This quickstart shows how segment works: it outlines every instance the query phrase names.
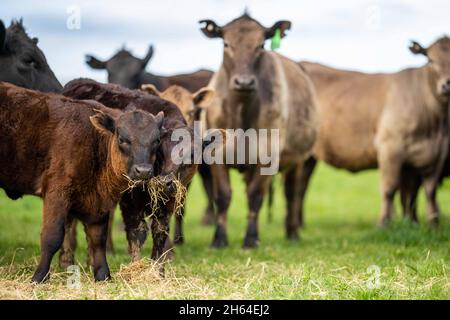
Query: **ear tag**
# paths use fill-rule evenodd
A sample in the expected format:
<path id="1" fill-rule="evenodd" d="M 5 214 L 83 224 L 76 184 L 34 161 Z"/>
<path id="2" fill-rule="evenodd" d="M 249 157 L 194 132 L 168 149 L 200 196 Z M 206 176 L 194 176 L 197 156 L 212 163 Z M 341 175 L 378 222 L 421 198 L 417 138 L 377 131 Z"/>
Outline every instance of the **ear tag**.
<path id="1" fill-rule="evenodd" d="M 274 35 L 271 40 L 271 50 L 275 50 L 279 48 L 280 48 L 281 38 L 281 31 L 278 27 L 275 31 Z"/>

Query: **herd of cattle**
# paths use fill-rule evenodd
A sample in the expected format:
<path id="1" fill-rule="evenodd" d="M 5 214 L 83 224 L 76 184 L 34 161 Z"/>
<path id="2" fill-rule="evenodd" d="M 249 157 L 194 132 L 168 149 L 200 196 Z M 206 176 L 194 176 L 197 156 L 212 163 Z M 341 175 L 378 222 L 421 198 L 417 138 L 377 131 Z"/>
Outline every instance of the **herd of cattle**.
<path id="1" fill-rule="evenodd" d="M 170 138 L 173 131 L 182 128 L 194 135 L 193 121 L 201 121 L 207 128 L 230 129 L 279 129 L 279 171 L 284 175 L 287 210 L 285 224 L 287 238 L 295 240 L 303 223 L 303 203 L 309 180 L 318 159 L 353 172 L 379 167 L 381 175 L 381 225 L 388 223 L 393 213 L 393 197 L 400 190 L 404 214 L 417 222 L 416 199 L 419 187 L 423 185 L 427 201 L 427 213 L 430 226 L 437 226 L 439 215 L 436 193 L 439 184 L 450 171 L 449 145 L 450 61 L 450 39 L 444 36 L 427 48 L 413 41 L 410 51 L 428 57 L 427 65 L 390 74 L 369 74 L 335 69 L 314 63 L 297 62 L 264 48 L 265 41 L 277 35 L 283 38 L 292 25 L 289 21 L 279 21 L 268 29 L 246 14 L 221 27 L 211 20 L 201 20 L 202 31 L 208 38 L 223 38 L 223 62 L 217 72 L 201 70 L 191 74 L 163 77 L 148 73 L 145 69 L 153 54 L 153 47 L 142 60 L 123 49 L 106 62 L 89 55 L 86 62 L 90 67 L 107 71 L 109 84 L 87 79 L 75 79 L 62 87 L 47 63 L 44 55 L 37 46 L 38 40 L 27 35 L 21 21 L 15 21 L 7 28 L 0 22 L 0 185 L 8 197 L 15 200 L 26 194 L 43 197 L 43 223 L 41 235 L 41 257 L 32 281 L 39 283 L 47 279 L 53 255 L 60 249 L 60 265 L 66 266 L 74 263 L 76 221 L 82 221 L 87 236 L 90 260 L 96 281 L 110 279 L 110 273 L 106 259 L 106 248 L 112 248 L 111 231 L 113 210 L 119 203 L 132 260 L 138 260 L 150 226 L 153 239 L 152 258 L 164 260 L 172 245 L 168 235 L 170 218 L 176 212 L 174 244 L 183 243 L 182 221 L 184 208 L 177 208 L 177 182 L 187 188 L 198 170 L 209 200 L 203 222 L 217 224 L 212 246 L 218 248 L 227 246 L 227 213 L 231 198 L 229 169 L 234 167 L 244 174 L 249 207 L 248 224 L 243 247 L 254 248 L 259 242 L 258 217 L 265 195 L 271 192 L 272 176 L 259 173 L 263 164 L 177 164 L 170 157 L 177 144 Z M 166 198 L 153 211 L 149 205 L 152 195 L 144 186 L 156 177 L 162 182 Z M 139 181 L 144 187 L 130 188 L 130 181 Z M 206 142 L 202 143 L 194 148 L 206 148 Z"/>

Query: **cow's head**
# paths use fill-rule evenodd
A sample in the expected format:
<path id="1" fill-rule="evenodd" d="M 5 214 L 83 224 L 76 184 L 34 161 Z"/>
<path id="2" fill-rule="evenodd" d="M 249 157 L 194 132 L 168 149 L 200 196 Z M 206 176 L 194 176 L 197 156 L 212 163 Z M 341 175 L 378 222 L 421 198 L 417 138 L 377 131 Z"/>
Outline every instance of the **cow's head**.
<path id="1" fill-rule="evenodd" d="M 257 70 L 263 54 L 265 41 L 273 37 L 277 29 L 279 29 L 281 37 L 285 37 L 285 31 L 291 28 L 291 23 L 288 21 L 279 21 L 269 28 L 264 27 L 257 21 L 251 18 L 247 13 L 232 21 L 223 27 L 218 26 L 213 20 L 202 20 L 199 22 L 205 24 L 201 30 L 208 38 L 222 38 L 224 43 L 223 60 L 223 65 L 229 77 L 229 86 L 232 90 L 243 93 L 249 93 L 255 91 L 258 87 Z"/>
<path id="2" fill-rule="evenodd" d="M 106 61 L 102 61 L 90 55 L 86 55 L 86 62 L 92 69 L 106 70 L 108 74 L 108 82 L 117 84 L 132 89 L 136 89 L 140 87 L 141 76 L 145 69 L 153 54 L 153 47 L 150 46 L 146 55 L 143 59 L 133 56 L 129 51 L 122 49 L 116 53 L 113 57 Z"/>
<path id="3" fill-rule="evenodd" d="M 450 38 L 446 36 L 441 38 L 427 48 L 422 47 L 418 42 L 413 41 L 410 50 L 415 54 L 419 54 L 424 55 L 428 58 L 433 84 L 436 88 L 437 95 L 442 99 L 448 100 L 450 97 Z"/>
<path id="4" fill-rule="evenodd" d="M 62 90 L 62 87 L 47 63 L 45 56 L 37 46 L 38 38 L 31 38 L 27 35 L 23 26 L 22 21 L 13 21 L 7 29 L 0 19 L 0 81 L 9 82 L 22 87 L 47 92 L 58 92 Z"/>
<path id="5" fill-rule="evenodd" d="M 147 181 L 154 175 L 154 166 L 160 146 L 160 137 L 163 130 L 162 124 L 164 116 L 162 111 L 155 116 L 142 110 L 138 110 L 123 112 L 113 109 L 105 108 L 97 111 L 95 115 L 90 117 L 91 122 L 98 131 L 111 137 L 110 142 L 110 158 L 113 171 L 118 175 L 126 175 L 133 180 Z"/>
<path id="6" fill-rule="evenodd" d="M 202 111 L 206 109 L 215 94 L 215 90 L 208 87 L 201 88 L 197 92 L 193 93 L 184 88 L 177 85 L 173 85 L 166 89 L 165 91 L 161 92 L 152 84 L 146 84 L 141 86 L 142 90 L 167 100 L 178 106 L 187 122 L 189 127 L 193 127 L 195 121 L 199 121 Z"/>

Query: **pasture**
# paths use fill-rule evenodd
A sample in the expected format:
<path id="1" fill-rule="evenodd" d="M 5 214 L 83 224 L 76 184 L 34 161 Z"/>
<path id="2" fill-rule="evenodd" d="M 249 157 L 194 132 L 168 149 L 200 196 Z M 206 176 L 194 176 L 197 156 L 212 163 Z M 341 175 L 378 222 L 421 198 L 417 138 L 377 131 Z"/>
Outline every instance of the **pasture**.
<path id="1" fill-rule="evenodd" d="M 428 230 L 425 221 L 423 194 L 419 199 L 419 226 L 402 219 L 398 202 L 395 219 L 388 228 L 381 230 L 376 227 L 380 205 L 379 192 L 379 174 L 375 170 L 354 175 L 320 164 L 312 180 L 306 202 L 306 227 L 301 233 L 301 242 L 293 243 L 285 240 L 284 229 L 285 203 L 279 176 L 276 181 L 273 222 L 268 223 L 266 204 L 261 212 L 260 225 L 261 242 L 258 249 L 251 251 L 241 249 L 245 230 L 247 209 L 244 185 L 240 176 L 234 171 L 232 177 L 233 197 L 229 215 L 229 247 L 220 251 L 209 248 L 214 228 L 200 224 L 206 200 L 199 178 L 195 178 L 187 200 L 185 227 L 186 244 L 176 248 L 175 259 L 166 267 L 166 278 L 160 278 L 153 264 L 147 260 L 129 265 L 125 235 L 121 229 L 120 214 L 116 214 L 116 225 L 114 229 L 115 255 L 107 255 L 114 280 L 104 283 L 95 283 L 86 267 L 86 246 L 82 227 L 78 231 L 79 244 L 76 257 L 81 270 L 81 288 L 66 287 L 67 274 L 57 267 L 57 260 L 55 256 L 50 280 L 42 285 L 29 284 L 39 255 L 39 235 L 42 217 L 42 201 L 36 197 L 27 196 L 17 201 L 9 200 L 1 190 L 0 197 L 0 299 L 159 299 L 163 298 L 180 299 L 450 299 L 450 181 L 445 182 L 437 196 L 443 212 L 440 229 L 433 231 Z M 150 256 L 151 236 L 144 248 L 145 256 Z M 379 283 L 373 277 L 377 275 L 372 266 L 380 267 Z"/>

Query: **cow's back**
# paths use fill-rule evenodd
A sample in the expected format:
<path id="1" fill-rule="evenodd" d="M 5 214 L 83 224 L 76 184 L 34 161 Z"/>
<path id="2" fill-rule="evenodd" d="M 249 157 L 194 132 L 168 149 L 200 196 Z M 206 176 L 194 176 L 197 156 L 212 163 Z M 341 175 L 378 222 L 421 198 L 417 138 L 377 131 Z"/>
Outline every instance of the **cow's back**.
<path id="1" fill-rule="evenodd" d="M 170 85 L 178 85 L 186 89 L 192 93 L 194 93 L 203 87 L 207 86 L 214 72 L 207 70 L 200 70 L 195 72 L 187 74 L 183 74 L 167 77 L 167 87 L 162 89 L 163 90 L 167 89 Z"/>
<path id="2" fill-rule="evenodd" d="M 82 162 L 89 163 L 93 166 L 94 151 L 97 145 L 95 130 L 89 121 L 89 116 L 94 114 L 93 109 L 103 107 L 95 102 L 78 102 L 62 96 L 53 94 L 46 94 L 17 87 L 7 84 L 0 83 L 0 103 L 2 107 L 0 111 L 0 134 L 2 138 L 0 145 L 0 187 L 16 194 L 29 194 L 42 195 L 48 175 L 68 174 L 76 178 Z M 57 168 L 55 172 L 49 173 L 49 168 Z M 71 161 L 66 161 L 68 156 Z M 86 169 L 92 172 L 92 168 Z"/>
<path id="3" fill-rule="evenodd" d="M 315 85 L 318 98 L 318 104 L 320 119 L 320 125 L 319 136 L 315 148 L 315 154 L 317 158 L 337 167 L 355 171 L 377 167 L 377 155 L 374 142 L 379 122 L 387 102 L 389 91 L 393 83 L 392 75 L 382 74 L 366 74 L 358 72 L 340 70 L 313 63 L 302 62 L 301 66 L 305 68 Z"/>
<path id="4" fill-rule="evenodd" d="M 316 139 L 319 121 L 317 113 L 317 102 L 315 90 L 311 80 L 307 73 L 293 61 L 283 56 L 273 52 L 268 52 L 268 56 L 272 61 L 274 69 L 274 73 L 272 79 L 272 91 L 273 96 L 267 108 L 263 106 L 261 109 L 260 119 L 261 127 L 270 127 L 270 123 L 264 123 L 264 121 L 274 121 L 274 119 L 279 119 L 275 127 L 280 129 L 280 149 L 282 157 L 281 162 L 291 162 L 309 155 Z M 266 111 L 271 109 L 274 113 L 268 112 Z"/>

